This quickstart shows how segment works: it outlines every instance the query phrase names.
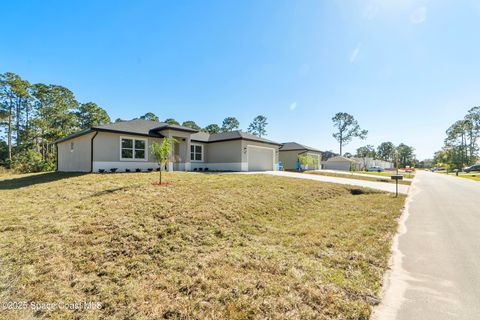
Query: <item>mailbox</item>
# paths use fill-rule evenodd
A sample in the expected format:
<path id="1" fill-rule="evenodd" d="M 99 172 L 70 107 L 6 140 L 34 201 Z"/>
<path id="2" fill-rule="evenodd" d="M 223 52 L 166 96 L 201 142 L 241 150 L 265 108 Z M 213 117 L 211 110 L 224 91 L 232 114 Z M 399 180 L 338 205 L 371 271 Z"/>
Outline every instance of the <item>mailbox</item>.
<path id="1" fill-rule="evenodd" d="M 403 178 L 403 176 L 401 175 L 395 175 L 391 176 L 391 179 L 394 180 L 402 180 Z"/>

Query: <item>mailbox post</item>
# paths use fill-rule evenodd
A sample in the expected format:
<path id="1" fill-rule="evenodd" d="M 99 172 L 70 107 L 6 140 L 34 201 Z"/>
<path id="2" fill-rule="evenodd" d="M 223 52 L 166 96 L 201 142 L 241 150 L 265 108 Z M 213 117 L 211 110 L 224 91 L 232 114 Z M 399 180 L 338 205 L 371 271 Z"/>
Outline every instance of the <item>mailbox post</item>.
<path id="1" fill-rule="evenodd" d="M 398 174 L 396 175 L 391 176 L 391 179 L 396 181 L 396 197 L 398 197 L 398 186 L 399 180 L 403 180 L 403 176 Z"/>

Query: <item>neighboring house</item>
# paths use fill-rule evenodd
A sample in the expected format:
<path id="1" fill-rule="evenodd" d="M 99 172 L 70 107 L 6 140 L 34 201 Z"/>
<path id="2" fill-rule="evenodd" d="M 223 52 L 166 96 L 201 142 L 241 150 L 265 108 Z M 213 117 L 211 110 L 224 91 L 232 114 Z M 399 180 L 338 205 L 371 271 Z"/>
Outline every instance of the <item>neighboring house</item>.
<path id="1" fill-rule="evenodd" d="M 340 170 L 349 171 L 353 168 L 351 167 L 356 165 L 356 162 L 352 159 L 341 156 L 335 156 L 330 158 L 326 161 L 322 161 L 322 169 L 331 170 Z"/>
<path id="2" fill-rule="evenodd" d="M 378 166 L 384 169 L 393 169 L 395 165 L 391 162 L 371 158 L 367 157 L 368 158 L 350 158 L 353 160 L 357 163 L 357 169 L 360 170 L 367 169 L 370 167 Z"/>
<path id="3" fill-rule="evenodd" d="M 150 168 L 155 169 L 159 167 L 149 147 L 154 143 L 160 143 L 164 137 L 175 138 L 171 160 L 168 164 L 167 171 L 189 171 L 201 169 L 228 171 L 257 171 L 276 170 L 278 162 L 278 151 L 280 144 L 245 132 L 235 131 L 216 134 L 209 134 L 186 127 L 153 121 L 136 119 L 128 121 L 113 123 L 89 128 L 55 141 L 57 148 L 57 170 L 71 172 L 97 172 L 101 169 L 108 171 L 112 168 L 116 168 L 120 171 L 141 169 L 143 171 Z"/>
<path id="4" fill-rule="evenodd" d="M 281 145 L 279 152 L 279 159 L 282 163 L 285 170 L 297 170 L 297 161 L 301 155 L 311 156 L 316 159 L 315 163 L 313 165 L 309 165 L 306 169 L 310 170 L 315 169 L 319 169 L 322 156 L 322 151 L 294 142 L 288 142 Z"/>
<path id="5" fill-rule="evenodd" d="M 325 161 L 326 161 L 331 158 L 335 156 L 337 156 L 339 155 L 331 151 L 323 151 L 322 154 L 322 160 Z"/>

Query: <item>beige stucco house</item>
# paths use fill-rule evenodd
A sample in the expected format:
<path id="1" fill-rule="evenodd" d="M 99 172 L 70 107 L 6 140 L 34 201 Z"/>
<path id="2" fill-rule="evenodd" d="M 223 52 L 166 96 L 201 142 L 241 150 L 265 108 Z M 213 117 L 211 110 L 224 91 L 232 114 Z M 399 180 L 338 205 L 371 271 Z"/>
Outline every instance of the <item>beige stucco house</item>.
<path id="1" fill-rule="evenodd" d="M 57 160 L 57 170 L 68 172 L 98 172 L 102 170 L 108 171 L 114 167 L 119 171 L 157 169 L 159 166 L 151 152 L 150 147 L 155 142 L 161 142 L 164 137 L 173 137 L 176 141 L 167 170 L 172 171 L 216 170 L 223 171 L 264 171 L 277 169 L 280 144 L 242 131 L 236 131 L 214 134 L 205 133 L 186 127 L 153 121 L 136 119 L 129 121 L 118 122 L 89 128 L 60 139 L 56 141 L 58 155 Z"/>
<path id="2" fill-rule="evenodd" d="M 308 167 L 301 169 L 313 170 L 320 169 L 320 164 L 322 155 L 321 151 L 295 142 L 286 142 L 288 143 L 283 143 L 279 150 L 279 158 L 285 170 L 297 170 L 297 160 L 299 160 L 299 157 L 303 155 L 312 157 L 316 161 L 312 164 L 308 165 Z"/>
<path id="3" fill-rule="evenodd" d="M 335 156 L 330 158 L 326 161 L 322 161 L 322 169 L 331 170 L 338 170 L 349 171 L 356 166 L 356 161 L 352 159 L 341 156 Z"/>

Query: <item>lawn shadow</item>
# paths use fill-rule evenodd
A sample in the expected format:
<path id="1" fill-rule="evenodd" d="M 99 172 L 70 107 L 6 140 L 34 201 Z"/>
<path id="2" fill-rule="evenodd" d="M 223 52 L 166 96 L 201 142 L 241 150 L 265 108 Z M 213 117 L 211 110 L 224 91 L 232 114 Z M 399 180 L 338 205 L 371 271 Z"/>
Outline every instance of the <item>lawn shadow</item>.
<path id="1" fill-rule="evenodd" d="M 52 182 L 68 178 L 79 176 L 86 174 L 87 173 L 76 173 L 54 172 L 25 176 L 25 177 L 14 178 L 10 179 L 0 180 L 0 190 L 9 190 L 18 189 L 34 185 Z"/>

